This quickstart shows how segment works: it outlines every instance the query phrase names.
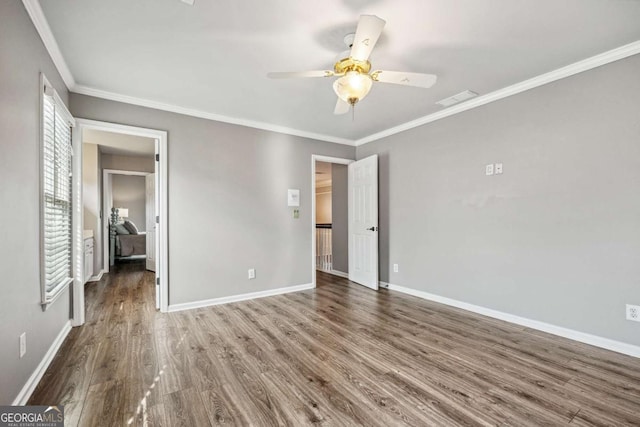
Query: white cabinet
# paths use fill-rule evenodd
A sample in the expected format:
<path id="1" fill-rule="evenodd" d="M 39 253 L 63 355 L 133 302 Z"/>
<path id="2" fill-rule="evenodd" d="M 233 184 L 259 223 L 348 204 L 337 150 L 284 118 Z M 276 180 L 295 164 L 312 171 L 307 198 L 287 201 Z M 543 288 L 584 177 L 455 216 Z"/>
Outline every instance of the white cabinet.
<path id="1" fill-rule="evenodd" d="M 84 281 L 85 283 L 92 277 L 93 273 L 94 245 L 94 241 L 93 237 L 88 237 L 84 239 Z"/>

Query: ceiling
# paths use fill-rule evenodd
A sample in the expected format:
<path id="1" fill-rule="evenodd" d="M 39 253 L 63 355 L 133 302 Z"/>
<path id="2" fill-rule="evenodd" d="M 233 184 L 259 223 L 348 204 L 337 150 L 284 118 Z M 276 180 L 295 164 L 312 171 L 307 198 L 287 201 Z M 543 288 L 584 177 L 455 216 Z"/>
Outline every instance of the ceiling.
<path id="1" fill-rule="evenodd" d="M 212 114 L 236 123 L 263 123 L 272 127 L 354 141 L 442 110 L 435 102 L 467 89 L 483 95 L 640 39 L 640 0 L 331 0 L 308 2 L 292 0 L 196 1 L 193 7 L 176 0 L 58 0 L 41 2 L 41 8 L 77 86 L 75 91 L 99 90 Z M 344 50 L 343 37 L 355 29 L 360 14 L 375 14 L 387 21 L 383 34 L 371 57 L 373 68 L 438 74 L 439 80 L 431 90 L 376 83 L 367 98 L 356 106 L 354 122 L 350 115 L 334 116 L 335 97 L 330 78 L 279 80 L 267 79 L 266 72 L 331 69 L 338 53 Z"/>
<path id="2" fill-rule="evenodd" d="M 104 131 L 89 129 L 83 130 L 83 143 L 87 143 L 99 145 L 100 152 L 105 154 L 135 156 L 153 156 L 155 152 L 155 143 L 154 139 L 150 138 Z"/>

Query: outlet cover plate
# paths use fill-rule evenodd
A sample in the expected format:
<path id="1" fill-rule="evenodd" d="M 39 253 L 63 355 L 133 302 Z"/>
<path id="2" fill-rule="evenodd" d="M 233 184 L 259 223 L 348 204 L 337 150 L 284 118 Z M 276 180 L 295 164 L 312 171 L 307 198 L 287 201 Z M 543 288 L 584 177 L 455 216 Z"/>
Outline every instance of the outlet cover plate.
<path id="1" fill-rule="evenodd" d="M 255 279 L 256 275 L 255 269 L 249 269 L 248 272 L 248 279 Z"/>
<path id="2" fill-rule="evenodd" d="M 626 307 L 626 319 L 629 320 L 633 321 L 640 322 L 640 306 L 627 304 Z"/>

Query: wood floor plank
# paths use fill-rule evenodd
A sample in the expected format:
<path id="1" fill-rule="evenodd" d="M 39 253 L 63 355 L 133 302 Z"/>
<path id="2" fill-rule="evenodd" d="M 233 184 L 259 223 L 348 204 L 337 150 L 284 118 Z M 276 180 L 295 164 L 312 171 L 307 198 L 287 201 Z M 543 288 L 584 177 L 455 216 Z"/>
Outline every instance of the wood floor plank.
<path id="1" fill-rule="evenodd" d="M 200 393 L 203 404 L 212 426 L 238 426 L 249 425 L 249 420 L 243 414 L 240 408 L 229 395 L 227 388 L 224 385 L 216 389 L 208 389 Z"/>
<path id="2" fill-rule="evenodd" d="M 341 278 L 318 272 L 317 289 L 170 314 L 155 311 L 153 273 L 145 272 L 143 264 L 130 263 L 118 266 L 99 282 L 85 285 L 87 324 L 71 331 L 30 399 L 29 404 L 64 404 L 67 425 L 195 426 L 224 425 L 423 426 L 488 425 L 521 426 L 558 425 L 640 425 L 640 360 L 428 301 L 386 290 L 374 291 Z"/>
<path id="3" fill-rule="evenodd" d="M 194 388 L 185 389 L 164 395 L 164 410 L 167 424 L 174 427 L 210 427 L 209 418 L 205 409 L 199 392 Z"/>

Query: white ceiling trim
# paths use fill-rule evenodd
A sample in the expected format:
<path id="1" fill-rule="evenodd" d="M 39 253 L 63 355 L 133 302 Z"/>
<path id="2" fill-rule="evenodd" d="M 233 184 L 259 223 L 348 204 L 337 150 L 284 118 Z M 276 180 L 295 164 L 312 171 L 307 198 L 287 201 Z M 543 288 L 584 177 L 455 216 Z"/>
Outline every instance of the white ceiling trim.
<path id="1" fill-rule="evenodd" d="M 355 145 L 359 146 L 377 140 L 438 120 L 499 100 L 588 70 L 640 53 L 640 41 L 636 41 L 572 64 L 532 78 L 492 92 L 446 109 L 365 137 L 355 141 Z"/>
<path id="2" fill-rule="evenodd" d="M 77 84 L 66 63 L 48 23 L 38 0 L 22 0 L 24 5 L 55 65 L 62 77 L 67 87 L 71 92 L 145 107 L 217 121 L 286 134 L 352 146 L 358 146 L 402 132 L 428 123 L 454 115 L 543 85 L 567 77 L 640 53 L 640 40 L 603 53 L 481 96 L 443 110 L 356 140 L 315 133 L 257 121 L 242 119 L 217 114 L 106 91 Z"/>
<path id="3" fill-rule="evenodd" d="M 22 0 L 23 4 L 42 40 L 65 84 L 69 91 L 75 86 L 75 80 L 61 52 L 52 32 L 38 0 Z"/>
<path id="4" fill-rule="evenodd" d="M 188 108 L 130 96 L 97 89 L 81 85 L 76 85 L 70 90 L 74 93 L 96 97 L 145 107 L 201 118 L 238 125 L 285 134 L 318 140 L 353 146 L 355 141 L 344 138 L 310 132 L 262 122 L 249 120 L 216 114 Z"/>

